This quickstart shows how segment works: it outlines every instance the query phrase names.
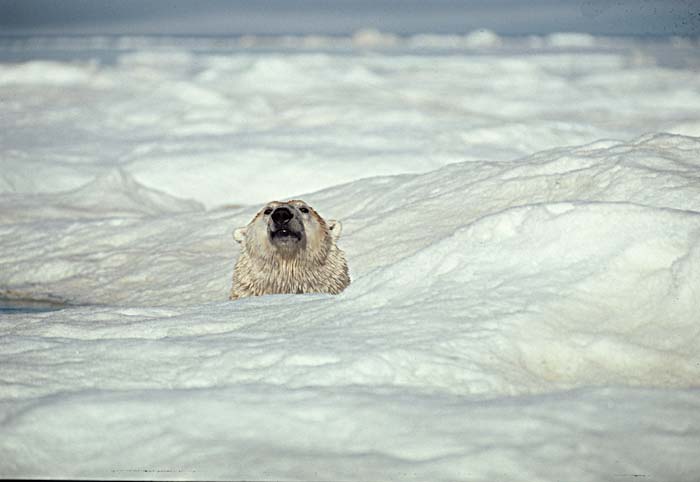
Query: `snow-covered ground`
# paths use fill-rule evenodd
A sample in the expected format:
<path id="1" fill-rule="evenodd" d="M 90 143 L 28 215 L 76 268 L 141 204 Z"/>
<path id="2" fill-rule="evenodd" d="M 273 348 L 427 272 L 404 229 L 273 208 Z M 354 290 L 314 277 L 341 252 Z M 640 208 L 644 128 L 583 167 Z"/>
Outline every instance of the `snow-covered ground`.
<path id="1" fill-rule="evenodd" d="M 352 38 L 238 39 L 234 41 L 181 39 L 177 49 L 161 39 L 56 39 L 60 54 L 42 38 L 1 44 L 0 82 L 0 295 L 68 302 L 62 311 L 0 315 L 0 476 L 7 477 L 157 478 L 275 480 L 611 480 L 696 481 L 700 472 L 700 65 L 697 42 L 680 39 L 649 41 L 603 39 L 571 34 L 515 39 L 480 32 L 464 37 L 416 36 L 404 39 L 365 31 Z M 226 301 L 238 248 L 231 236 L 233 229 L 247 223 L 265 200 L 303 198 L 326 217 L 344 221 L 340 247 L 346 252 L 353 282 L 341 295 L 282 295 Z"/>

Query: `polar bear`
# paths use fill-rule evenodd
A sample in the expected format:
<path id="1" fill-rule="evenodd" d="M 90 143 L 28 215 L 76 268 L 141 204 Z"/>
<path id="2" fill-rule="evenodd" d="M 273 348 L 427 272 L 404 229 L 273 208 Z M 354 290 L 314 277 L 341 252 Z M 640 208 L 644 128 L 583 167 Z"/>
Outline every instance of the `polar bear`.
<path id="1" fill-rule="evenodd" d="M 234 269 L 232 289 L 229 298 L 233 300 L 243 297 L 285 293 L 325 293 L 338 294 L 351 283 L 344 253 L 335 245 L 343 228 L 338 220 L 325 221 L 315 210 L 302 200 L 290 200 L 285 202 L 273 201 L 262 208 L 248 225 L 234 230 L 234 238 L 243 248 Z"/>

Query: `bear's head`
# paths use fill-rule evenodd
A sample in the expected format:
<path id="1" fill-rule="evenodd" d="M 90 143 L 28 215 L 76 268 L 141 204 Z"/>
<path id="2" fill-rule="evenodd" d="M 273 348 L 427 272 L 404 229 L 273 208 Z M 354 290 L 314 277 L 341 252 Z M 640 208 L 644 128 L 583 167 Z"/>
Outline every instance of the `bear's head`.
<path id="1" fill-rule="evenodd" d="M 343 226 L 339 221 L 333 220 L 326 221 L 311 207 L 302 200 L 291 200 L 286 202 L 275 201 L 268 203 L 261 209 L 247 226 L 239 228 L 234 231 L 234 239 L 240 243 L 249 256 L 259 258 L 263 261 L 268 261 L 272 258 L 299 258 L 314 262 L 323 262 L 332 246 L 339 237 Z"/>

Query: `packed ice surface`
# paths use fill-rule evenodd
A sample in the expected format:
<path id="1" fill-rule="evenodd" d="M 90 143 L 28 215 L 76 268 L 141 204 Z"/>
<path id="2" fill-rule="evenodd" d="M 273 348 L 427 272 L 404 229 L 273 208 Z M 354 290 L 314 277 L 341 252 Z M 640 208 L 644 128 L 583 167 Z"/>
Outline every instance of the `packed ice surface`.
<path id="1" fill-rule="evenodd" d="M 560 34 L 542 38 L 511 40 L 483 32 L 464 37 L 416 36 L 404 40 L 361 32 L 346 46 L 343 39 L 316 40 L 323 49 L 309 49 L 310 39 L 245 50 L 235 43 L 227 50 L 216 50 L 218 42 L 195 43 L 189 51 L 133 39 L 114 44 L 139 48 L 112 51 L 110 56 L 68 61 L 49 60 L 50 54 L 31 61 L 0 64 L 0 98 L 4 114 L 0 119 L 0 141 L 3 151 L 0 189 L 6 192 L 55 192 L 76 188 L 119 166 L 141 184 L 181 198 L 193 198 L 210 208 L 225 204 L 248 204 L 313 191 L 361 177 L 430 171 L 446 164 L 470 160 L 509 160 L 557 146 L 576 145 L 606 138 L 629 139 L 651 131 L 700 136 L 700 61 L 697 42 L 668 41 L 664 43 L 600 40 L 584 35 Z M 95 38 L 85 48 L 98 48 L 104 44 Z M 38 47 L 62 46 L 60 38 Z M 6 56 L 20 47 L 8 44 Z M 76 49 L 78 45 L 68 42 L 63 47 Z"/>
<path id="2" fill-rule="evenodd" d="M 0 98 L 7 115 L 0 118 L 0 289 L 3 295 L 65 300 L 72 305 L 60 311 L 0 315 L 0 474 L 5 477 L 162 478 L 258 480 L 610 480 L 632 476 L 657 481 L 695 481 L 700 468 L 700 137 L 700 83 L 694 61 L 667 47 L 681 61 L 672 68 L 660 66 L 643 43 L 628 49 L 601 48 L 596 38 L 554 37 L 544 49 L 502 50 L 503 39 L 484 36 L 477 51 L 415 52 L 408 46 L 388 51 L 234 50 L 228 53 L 158 50 L 116 54 L 115 63 L 58 60 L 0 64 Z M 301 196 L 325 217 L 343 220 L 340 246 L 347 256 L 353 282 L 341 295 L 279 295 L 226 301 L 238 248 L 230 234 L 248 222 L 266 200 Z M 456 39 L 431 37 L 405 41 L 447 45 Z"/>

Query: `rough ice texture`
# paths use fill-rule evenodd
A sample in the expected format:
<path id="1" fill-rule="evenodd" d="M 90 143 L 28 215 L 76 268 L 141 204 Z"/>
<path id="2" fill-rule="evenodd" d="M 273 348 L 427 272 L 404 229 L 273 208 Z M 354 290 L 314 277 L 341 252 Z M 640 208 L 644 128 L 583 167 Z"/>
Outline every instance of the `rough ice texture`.
<path id="1" fill-rule="evenodd" d="M 637 65 L 620 53 L 469 57 L 234 54 L 217 56 L 181 53 L 129 54 L 113 65 L 80 64 L 0 65 L 0 95 L 17 122 L 1 121 L 0 290 L 8 294 L 67 300 L 77 306 L 54 312 L 0 316 L 0 476 L 9 477 L 171 478 L 270 480 L 608 480 L 636 476 L 655 481 L 695 481 L 700 466 L 700 138 L 651 132 L 700 124 L 699 78 L 689 70 Z M 348 258 L 353 283 L 340 295 L 278 295 L 226 301 L 238 248 L 230 234 L 256 214 L 259 198 L 282 198 L 294 193 L 344 226 L 339 244 Z M 37 82 L 36 68 L 60 74 L 50 84 Z"/>
<path id="2" fill-rule="evenodd" d="M 602 139 L 629 139 L 651 131 L 700 136 L 700 78 L 697 74 L 697 45 L 689 50 L 672 44 L 625 43 L 573 49 L 527 48 L 528 39 L 507 48 L 426 52 L 398 48 L 383 55 L 363 51 L 314 51 L 290 48 L 285 52 L 246 50 L 205 54 L 144 43 L 141 50 L 117 52 L 112 62 L 90 60 L 66 62 L 39 60 L 14 64 L 0 64 L 0 90 L 4 115 L 0 117 L 0 142 L 3 148 L 0 192 L 54 192 L 77 188 L 118 166 L 140 183 L 184 199 L 195 199 L 210 208 L 226 204 L 249 204 L 290 197 L 361 177 L 426 172 L 451 163 L 470 160 L 505 161 L 557 146 L 579 145 Z"/>

